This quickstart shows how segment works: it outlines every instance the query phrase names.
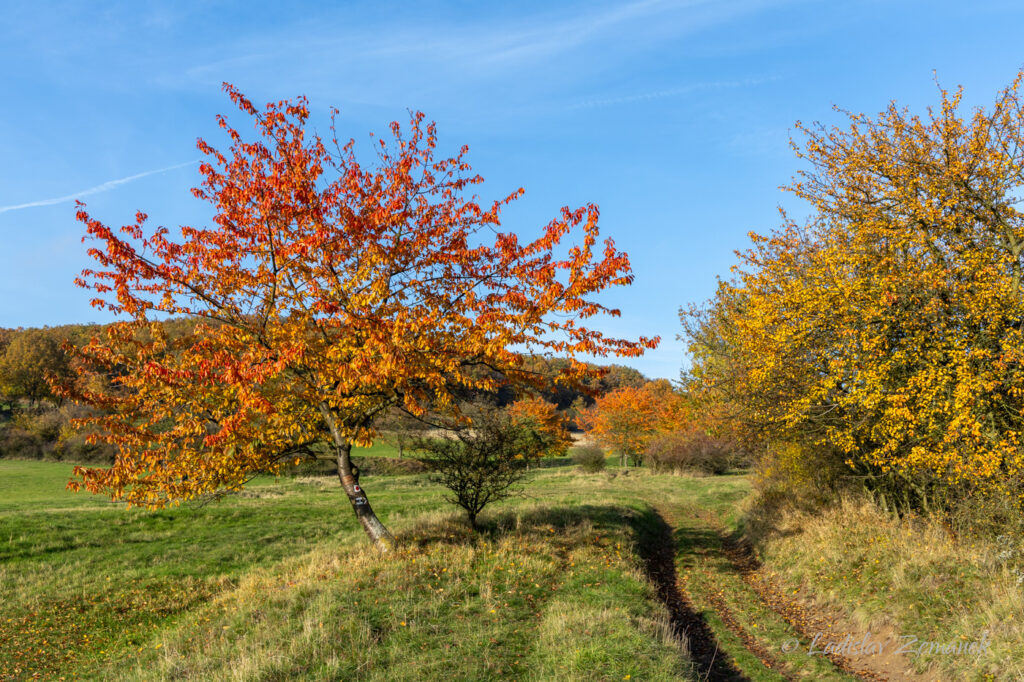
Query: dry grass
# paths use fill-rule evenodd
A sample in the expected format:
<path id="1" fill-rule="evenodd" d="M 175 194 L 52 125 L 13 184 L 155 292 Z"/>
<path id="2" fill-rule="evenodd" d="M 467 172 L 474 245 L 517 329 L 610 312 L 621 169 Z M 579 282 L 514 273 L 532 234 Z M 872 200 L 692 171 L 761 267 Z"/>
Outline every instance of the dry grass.
<path id="1" fill-rule="evenodd" d="M 893 519 L 869 503 L 846 499 L 833 508 L 816 514 L 776 508 L 773 520 L 762 517 L 752 527 L 761 529 L 758 543 L 766 566 L 786 586 L 812 593 L 851 618 L 864 629 L 883 630 L 929 642 L 977 641 L 985 631 L 992 644 L 990 650 L 978 656 L 925 653 L 916 658 L 920 670 L 934 666 L 952 679 L 1023 679 L 1024 671 L 1020 642 L 1024 639 L 1024 596 L 1015 571 L 1019 568 L 998 544 L 969 538 L 953 539 L 939 524 L 918 518 Z"/>

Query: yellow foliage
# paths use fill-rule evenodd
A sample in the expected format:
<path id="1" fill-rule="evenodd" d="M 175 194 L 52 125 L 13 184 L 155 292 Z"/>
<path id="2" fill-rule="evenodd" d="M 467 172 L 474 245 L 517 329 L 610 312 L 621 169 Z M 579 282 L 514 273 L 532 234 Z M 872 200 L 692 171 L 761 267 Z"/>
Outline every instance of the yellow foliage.
<path id="1" fill-rule="evenodd" d="M 1024 397 L 1024 300 L 1021 289 L 1024 219 L 1017 202 L 1024 179 L 1024 118 L 1018 94 L 1023 73 L 998 97 L 993 108 L 960 115 L 961 92 L 940 91 L 941 105 L 922 119 L 893 104 L 874 118 L 850 113 L 848 128 L 797 125 L 805 139 L 795 150 L 811 165 L 787 189 L 812 205 L 814 216 L 802 227 L 789 220 L 767 236 L 752 234 L 753 247 L 743 253 L 734 280 L 722 284 L 708 311 L 687 313 L 695 366 L 691 378 L 704 392 L 732 405 L 748 430 L 763 440 L 797 441 L 840 453 L 858 474 L 938 481 L 945 485 L 994 485 L 1020 474 Z"/>

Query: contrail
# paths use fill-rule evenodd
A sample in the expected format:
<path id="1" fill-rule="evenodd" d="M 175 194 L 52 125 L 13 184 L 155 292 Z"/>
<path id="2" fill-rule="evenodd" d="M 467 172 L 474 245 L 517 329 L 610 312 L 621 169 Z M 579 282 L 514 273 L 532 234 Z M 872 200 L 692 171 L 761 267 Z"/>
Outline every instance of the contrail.
<path id="1" fill-rule="evenodd" d="M 120 185 L 148 176 L 161 173 L 198 163 L 199 158 L 191 161 L 141 173 L 119 179 L 108 181 L 100 185 L 64 196 L 15 205 L 0 206 L 0 213 L 27 208 L 46 206 L 74 200 L 86 196 L 110 190 Z"/>

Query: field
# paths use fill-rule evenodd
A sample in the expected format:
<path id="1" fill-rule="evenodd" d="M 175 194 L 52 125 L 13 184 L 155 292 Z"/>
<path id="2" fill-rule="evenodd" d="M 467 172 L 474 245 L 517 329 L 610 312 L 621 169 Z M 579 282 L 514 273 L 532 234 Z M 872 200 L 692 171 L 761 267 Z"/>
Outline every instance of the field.
<path id="1" fill-rule="evenodd" d="M 768 547 L 762 567 L 745 550 L 736 533 L 751 485 L 743 474 L 699 478 L 617 469 L 586 475 L 567 465 L 532 471 L 524 496 L 488 508 L 477 536 L 442 498 L 441 491 L 421 475 L 372 477 L 365 482 L 375 507 L 400 537 L 400 549 L 388 558 L 371 552 L 331 477 L 266 478 L 219 502 L 160 511 L 128 510 L 97 497 L 61 490 L 71 467 L 63 463 L 0 460 L 0 578 L 5 598 L 0 607 L 0 679 L 176 679 L 561 680 L 1007 679 L 993 663 L 1012 655 L 1012 642 L 997 643 L 998 658 L 953 662 L 953 678 L 926 672 L 927 665 L 951 661 L 922 658 L 807 655 L 815 627 L 878 632 L 880 622 L 855 618 L 858 600 L 897 617 L 920 603 L 922 618 L 905 622 L 923 636 L 973 622 L 940 595 L 957 595 L 980 584 L 965 562 L 903 581 L 897 600 L 885 604 L 888 574 L 864 570 L 841 582 L 866 550 L 886 559 L 878 543 L 886 521 L 877 519 L 871 539 L 852 535 L 844 546 L 836 538 L 842 523 L 807 522 Z M 923 602 L 930 574 L 952 586 Z"/>
<path id="2" fill-rule="evenodd" d="M 643 520 L 646 507 L 641 501 L 616 503 L 608 477 L 589 479 L 563 470 L 538 472 L 528 498 L 497 506 L 486 519 L 492 530 L 475 539 L 441 502 L 439 490 L 417 476 L 385 478 L 372 482 L 373 502 L 405 542 L 395 559 L 373 557 L 332 479 L 267 479 L 220 503 L 155 512 L 127 510 L 94 497 L 61 491 L 70 466 L 53 463 L 0 460 L 0 578 L 6 597 L 0 609 L 0 677 L 16 679 L 47 678 L 176 677 L 186 673 L 205 679 L 335 679 L 355 674 L 371 679 L 422 679 L 441 669 L 458 680 L 497 677 L 569 678 L 591 671 L 608 679 L 685 679 L 689 664 L 669 634 L 666 614 L 632 553 L 634 526 Z"/>

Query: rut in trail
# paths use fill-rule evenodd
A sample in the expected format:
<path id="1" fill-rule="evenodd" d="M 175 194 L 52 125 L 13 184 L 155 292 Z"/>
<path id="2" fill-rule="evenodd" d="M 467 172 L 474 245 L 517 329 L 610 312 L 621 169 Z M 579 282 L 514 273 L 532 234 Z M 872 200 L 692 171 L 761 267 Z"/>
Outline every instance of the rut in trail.
<path id="1" fill-rule="evenodd" d="M 740 682 L 749 680 L 719 646 L 714 634 L 704 619 L 694 608 L 688 597 L 679 588 L 675 566 L 675 551 L 672 530 L 659 513 L 651 509 L 643 524 L 637 527 L 638 548 L 648 577 L 656 587 L 659 598 L 668 609 L 674 634 L 680 641 L 685 642 L 699 679 L 714 682 Z"/>
<path id="2" fill-rule="evenodd" d="M 670 610 L 673 626 L 689 646 L 701 679 L 716 680 L 738 680 L 747 679 L 732 661 L 719 650 L 714 633 L 678 584 L 675 568 L 675 545 L 672 526 L 673 518 L 671 510 L 650 509 L 646 527 L 638 528 L 639 549 L 649 577 L 657 586 L 659 596 Z M 810 641 L 814 632 L 848 632 L 860 634 L 850 623 L 843 623 L 822 609 L 807 609 L 791 600 L 761 575 L 760 566 L 752 550 L 745 542 L 724 532 L 716 518 L 708 512 L 694 511 L 695 515 L 721 543 L 719 551 L 761 602 L 796 630 L 804 641 Z M 895 654 L 847 656 L 831 653 L 824 656 L 836 670 L 866 682 L 883 682 L 887 680 L 923 681 L 936 679 L 933 675 L 916 673 L 905 658 Z M 710 605 L 728 629 L 741 639 L 745 649 L 756 656 L 764 666 L 788 680 L 797 679 L 785 663 L 775 658 L 769 650 L 740 624 L 720 597 L 709 593 Z"/>

